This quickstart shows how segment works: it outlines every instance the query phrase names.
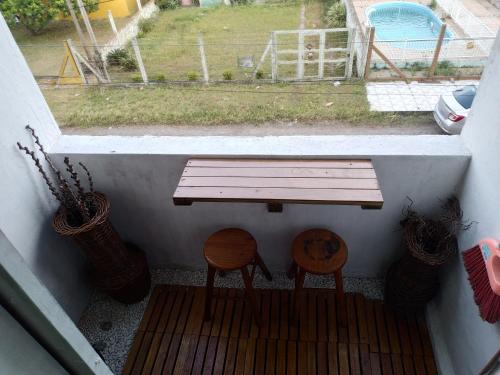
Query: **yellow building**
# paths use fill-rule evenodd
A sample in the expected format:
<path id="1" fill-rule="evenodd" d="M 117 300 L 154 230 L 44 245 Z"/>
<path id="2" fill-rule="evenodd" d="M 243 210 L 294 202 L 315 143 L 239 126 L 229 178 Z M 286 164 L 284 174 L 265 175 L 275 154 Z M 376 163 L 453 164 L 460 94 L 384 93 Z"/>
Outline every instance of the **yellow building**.
<path id="1" fill-rule="evenodd" d="M 136 0 L 99 0 L 100 4 L 98 10 L 89 14 L 90 19 L 97 19 L 106 18 L 108 10 L 111 10 L 113 16 L 118 18 L 121 17 L 126 17 L 132 15 L 136 12 L 138 8 Z"/>

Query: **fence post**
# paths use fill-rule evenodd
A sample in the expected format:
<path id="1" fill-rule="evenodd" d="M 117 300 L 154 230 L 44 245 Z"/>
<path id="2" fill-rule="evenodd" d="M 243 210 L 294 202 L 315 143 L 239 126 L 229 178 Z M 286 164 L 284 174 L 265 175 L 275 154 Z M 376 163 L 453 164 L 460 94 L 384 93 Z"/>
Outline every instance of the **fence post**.
<path id="1" fill-rule="evenodd" d="M 433 59 L 431 65 L 429 69 L 429 76 L 433 76 L 435 73 L 442 45 L 446 30 L 446 23 L 443 23 L 441 26 L 438 39 L 435 47 Z"/>
<path id="2" fill-rule="evenodd" d="M 254 70 L 253 74 L 252 75 L 253 79 L 256 79 L 257 72 L 258 72 L 264 62 L 266 57 L 270 50 L 272 45 L 272 40 L 270 39 L 257 65 Z"/>
<path id="3" fill-rule="evenodd" d="M 136 0 L 137 5 L 138 9 L 138 12 L 141 12 L 142 10 L 142 5 L 141 0 Z"/>
<path id="4" fill-rule="evenodd" d="M 137 39 L 134 37 L 131 41 L 135 56 L 138 63 L 142 79 L 144 83 L 144 84 L 148 84 L 148 79 L 146 71 L 143 62 L 140 52 L 139 45 L 138 47 Z"/>
<path id="5" fill-rule="evenodd" d="M 371 59 L 373 47 L 374 38 L 375 32 L 375 28 L 373 27 L 369 27 L 368 45 L 367 50 L 367 55 L 366 59 L 364 75 L 364 79 L 368 79 L 370 72 Z"/>
<path id="6" fill-rule="evenodd" d="M 199 35 L 198 36 L 198 44 L 201 62 L 204 80 L 204 83 L 207 84 L 209 83 L 209 77 L 207 63 L 204 47 L 204 42 L 201 34 Z"/>
<path id="7" fill-rule="evenodd" d="M 325 48 L 326 32 L 323 30 L 320 31 L 319 47 L 319 51 L 318 56 L 319 60 L 318 65 L 318 78 L 323 80 L 324 76 L 324 60 Z"/>
<path id="8" fill-rule="evenodd" d="M 304 78 L 304 34 L 302 30 L 298 30 L 298 40 L 297 59 L 296 79 L 301 80 Z"/>
<path id="9" fill-rule="evenodd" d="M 272 82 L 276 82 L 277 81 L 278 71 L 278 64 L 277 45 L 276 34 L 273 30 L 271 33 L 272 49 L 271 58 L 272 78 Z"/>
<path id="10" fill-rule="evenodd" d="M 350 27 L 348 32 L 348 36 L 347 47 L 349 55 L 348 59 L 347 70 L 347 79 L 350 79 L 352 76 L 353 65 L 354 59 L 355 50 L 356 34 L 356 28 L 355 28 Z"/>
<path id="11" fill-rule="evenodd" d="M 107 14 L 108 16 L 109 22 L 111 26 L 112 30 L 115 35 L 119 34 L 118 33 L 116 26 L 111 10 L 108 10 Z"/>

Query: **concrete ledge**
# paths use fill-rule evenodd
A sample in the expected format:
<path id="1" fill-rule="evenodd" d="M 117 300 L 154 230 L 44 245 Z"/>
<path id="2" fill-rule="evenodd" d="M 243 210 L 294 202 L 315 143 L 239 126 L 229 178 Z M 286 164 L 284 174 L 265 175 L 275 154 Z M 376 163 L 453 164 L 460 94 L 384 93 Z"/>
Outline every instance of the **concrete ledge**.
<path id="1" fill-rule="evenodd" d="M 195 137 L 151 136 L 136 137 L 114 136 L 86 136 L 64 135 L 49 149 L 52 154 L 86 154 L 103 155 L 110 154 L 133 155 L 199 155 L 288 157 L 292 156 L 317 157 L 353 157 L 357 158 L 377 156 L 396 156 L 400 155 L 415 156 L 449 156 L 470 158 L 471 155 L 459 136 L 426 135 L 416 136 L 381 135 L 371 136 L 278 136 L 256 137 L 217 136 Z"/>

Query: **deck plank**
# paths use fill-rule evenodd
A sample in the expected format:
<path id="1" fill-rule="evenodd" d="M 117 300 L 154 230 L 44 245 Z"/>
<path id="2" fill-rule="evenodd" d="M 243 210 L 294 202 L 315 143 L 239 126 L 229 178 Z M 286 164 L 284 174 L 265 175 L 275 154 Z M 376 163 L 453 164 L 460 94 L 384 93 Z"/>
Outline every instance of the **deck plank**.
<path id="1" fill-rule="evenodd" d="M 338 352 L 337 343 L 335 342 L 328 342 L 327 350 L 328 352 L 328 373 L 331 375 L 338 375 L 339 371 L 339 363 Z"/>
<path id="2" fill-rule="evenodd" d="M 368 331 L 367 318 L 365 308 L 365 301 L 364 297 L 360 294 L 355 294 L 355 300 L 357 320 L 359 332 L 359 342 L 362 344 L 369 344 L 369 335 Z"/>
<path id="3" fill-rule="evenodd" d="M 388 354 L 390 350 L 388 338 L 384 316 L 383 309 L 383 305 L 380 301 L 376 301 L 374 304 L 376 324 L 377 326 L 378 337 L 380 345 L 380 352 Z"/>
<path id="4" fill-rule="evenodd" d="M 228 344 L 226 356 L 226 360 L 224 368 L 224 374 L 227 375 L 231 375 L 235 373 L 236 364 L 237 360 L 238 346 L 238 339 L 234 337 L 230 337 L 228 341 Z"/>
<path id="5" fill-rule="evenodd" d="M 276 367 L 276 375 L 286 375 L 287 373 L 287 341 L 283 340 L 278 340 L 277 345 Z"/>
<path id="6" fill-rule="evenodd" d="M 157 286 L 153 294 L 134 338 L 123 374 L 203 374 L 207 373 L 220 374 L 326 374 L 337 375 L 352 374 L 410 374 L 437 374 L 425 319 L 420 315 L 396 315 L 382 302 L 368 300 L 361 295 L 346 294 L 343 304 L 338 302 L 334 291 L 326 289 L 304 289 L 304 302 L 300 307 L 298 322 L 292 322 L 291 290 L 256 290 L 263 324 L 259 327 L 253 320 L 242 290 L 215 288 L 212 320 L 203 323 L 204 288 L 183 286 Z"/>
<path id="7" fill-rule="evenodd" d="M 265 374 L 268 375 L 275 375 L 276 371 L 276 364 L 277 344 L 277 340 L 275 339 L 269 339 L 267 343 L 267 350 L 266 359 Z"/>

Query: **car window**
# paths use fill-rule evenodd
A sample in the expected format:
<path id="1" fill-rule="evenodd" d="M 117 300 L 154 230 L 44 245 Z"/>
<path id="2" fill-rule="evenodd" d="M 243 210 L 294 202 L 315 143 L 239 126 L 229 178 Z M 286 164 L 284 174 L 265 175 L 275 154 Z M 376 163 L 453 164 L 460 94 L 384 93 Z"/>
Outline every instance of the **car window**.
<path id="1" fill-rule="evenodd" d="M 471 106 L 476 93 L 476 87 L 474 86 L 466 86 L 461 89 L 453 91 L 453 95 L 454 97 L 460 105 L 466 109 L 470 109 Z"/>

